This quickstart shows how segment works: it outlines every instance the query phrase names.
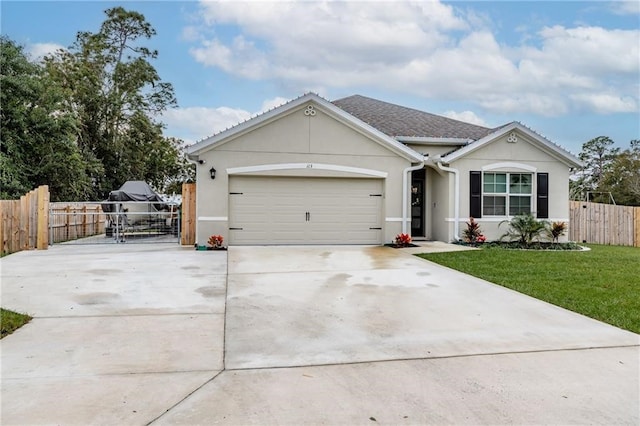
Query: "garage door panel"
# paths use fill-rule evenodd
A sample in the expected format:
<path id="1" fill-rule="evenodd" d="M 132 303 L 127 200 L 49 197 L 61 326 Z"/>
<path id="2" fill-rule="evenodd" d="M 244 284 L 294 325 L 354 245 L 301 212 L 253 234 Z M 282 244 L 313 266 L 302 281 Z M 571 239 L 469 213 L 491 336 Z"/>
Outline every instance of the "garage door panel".
<path id="1" fill-rule="evenodd" d="M 382 179 L 376 179 L 258 177 L 235 176 L 230 179 L 230 244 L 378 244 L 382 242 L 382 231 L 378 228 L 382 228 Z"/>

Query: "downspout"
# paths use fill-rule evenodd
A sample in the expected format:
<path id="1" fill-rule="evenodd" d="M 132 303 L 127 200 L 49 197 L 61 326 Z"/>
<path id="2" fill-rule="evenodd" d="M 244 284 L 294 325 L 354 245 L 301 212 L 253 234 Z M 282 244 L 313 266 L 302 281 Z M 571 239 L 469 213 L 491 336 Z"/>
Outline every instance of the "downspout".
<path id="1" fill-rule="evenodd" d="M 411 195 L 408 191 L 408 178 L 409 172 L 415 171 L 420 169 L 424 167 L 425 163 L 424 158 L 423 161 L 418 165 L 408 167 L 404 169 L 403 174 L 403 183 L 402 222 L 402 233 L 407 233 L 408 209 L 407 207 L 411 200 Z"/>
<path id="2" fill-rule="evenodd" d="M 459 170 L 451 167 L 444 166 L 441 159 L 438 158 L 436 163 L 439 169 L 444 171 L 449 172 L 454 174 L 454 239 L 459 242 L 461 239 L 459 236 L 459 225 L 460 193 L 460 189 Z"/>

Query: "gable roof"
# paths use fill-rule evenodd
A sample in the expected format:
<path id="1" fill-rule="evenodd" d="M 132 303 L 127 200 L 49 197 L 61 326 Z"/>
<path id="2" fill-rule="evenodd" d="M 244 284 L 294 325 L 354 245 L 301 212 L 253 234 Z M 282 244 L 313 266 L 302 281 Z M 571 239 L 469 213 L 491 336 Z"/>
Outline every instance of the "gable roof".
<path id="1" fill-rule="evenodd" d="M 492 129 L 397 105 L 358 95 L 352 95 L 332 102 L 337 106 L 388 135 L 402 142 L 414 143 L 460 145 L 448 154 L 441 157 L 448 162 L 458 159 L 495 140 L 505 134 L 517 129 L 525 134 L 535 141 L 537 145 L 570 167 L 581 167 L 581 161 L 568 151 L 518 122 L 512 122 Z"/>
<path id="2" fill-rule="evenodd" d="M 492 142 L 506 134 L 511 132 L 517 130 L 523 133 L 536 143 L 536 145 L 570 167 L 581 167 L 582 163 L 578 158 L 560 146 L 550 141 L 536 132 L 520 123 L 515 121 L 497 128 L 492 132 L 483 138 L 473 142 L 442 157 L 442 160 L 448 163 L 456 160 Z"/>
<path id="3" fill-rule="evenodd" d="M 469 140 L 478 140 L 493 132 L 493 129 L 488 128 L 398 105 L 358 95 L 354 95 L 331 102 L 335 105 L 352 115 L 367 123 L 391 137 L 402 139 L 415 137 L 430 138 L 445 138 Z"/>
<path id="4" fill-rule="evenodd" d="M 252 118 L 233 127 L 214 135 L 186 148 L 186 152 L 190 158 L 195 159 L 201 153 L 230 141 L 232 137 L 259 127 L 271 120 L 310 103 L 337 119 L 366 135 L 370 138 L 410 161 L 417 162 L 423 161 L 423 156 L 400 142 L 343 110 L 314 93 L 307 93 L 300 97 Z"/>
<path id="5" fill-rule="evenodd" d="M 449 162 L 454 161 L 480 148 L 513 130 L 518 130 L 534 141 L 539 147 L 571 167 L 582 167 L 581 161 L 568 151 L 529 128 L 518 122 L 512 122 L 492 129 L 480 126 L 358 95 L 354 95 L 331 102 L 314 93 L 307 93 L 295 99 L 187 147 L 186 152 L 191 159 L 196 159 L 202 153 L 229 141 L 235 136 L 258 127 L 279 116 L 309 103 L 314 104 L 330 115 L 366 135 L 370 138 L 407 159 L 416 162 L 423 161 L 425 157 L 402 143 L 459 145 L 453 151 L 441 157 L 443 161 Z"/>

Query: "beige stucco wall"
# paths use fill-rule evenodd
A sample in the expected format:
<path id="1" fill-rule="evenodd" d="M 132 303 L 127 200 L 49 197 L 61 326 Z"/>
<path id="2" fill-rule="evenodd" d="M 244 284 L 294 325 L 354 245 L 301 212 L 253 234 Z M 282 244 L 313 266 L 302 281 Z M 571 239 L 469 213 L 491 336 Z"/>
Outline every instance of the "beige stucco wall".
<path id="1" fill-rule="evenodd" d="M 431 194 L 426 211 L 426 228 L 429 232 L 428 236 L 431 239 L 448 242 L 452 240 L 451 233 L 452 224 L 446 220 L 454 211 L 454 178 L 450 173 L 436 170 L 432 168 L 428 168 L 426 177 L 427 181 L 427 187 Z"/>
<path id="2" fill-rule="evenodd" d="M 384 185 L 384 215 L 386 219 L 384 226 L 384 242 L 389 242 L 401 231 L 402 201 L 402 171 L 412 163 L 404 158 L 316 106 L 314 115 L 304 115 L 305 105 L 260 126 L 199 155 L 199 160 L 204 160 L 205 164 L 197 166 L 197 244 L 204 245 L 211 234 L 222 234 L 228 241 L 228 193 L 229 175 L 226 171 L 231 168 L 293 163 L 324 164 L 353 167 L 387 173 Z M 373 178 L 365 174 L 341 171 L 324 170 L 311 168 L 249 172 L 254 175 L 289 176 L 322 176 L 364 178 Z M 209 170 L 213 166 L 217 171 L 216 180 L 209 179 Z"/>
<path id="3" fill-rule="evenodd" d="M 507 135 L 469 154 L 457 161 L 452 162 L 450 166 L 459 170 L 460 174 L 460 234 L 466 227 L 465 223 L 469 217 L 469 197 L 470 171 L 482 171 L 484 167 L 495 165 L 499 163 L 512 163 L 490 171 L 525 172 L 531 172 L 517 165 L 522 165 L 535 168 L 535 172 L 549 173 L 549 217 L 549 221 L 569 222 L 569 180 L 570 168 L 551 153 L 544 150 L 536 143 L 520 132 L 516 132 L 518 142 L 514 143 L 507 142 Z M 507 217 L 484 217 L 477 220 L 488 239 L 496 239 L 506 231 L 506 225 L 498 226 Z M 532 210 L 536 212 L 536 180 L 534 174 L 533 185 Z M 453 207 L 447 219 L 449 223 L 453 222 Z M 448 240 L 453 239 L 454 235 L 450 229 Z"/>

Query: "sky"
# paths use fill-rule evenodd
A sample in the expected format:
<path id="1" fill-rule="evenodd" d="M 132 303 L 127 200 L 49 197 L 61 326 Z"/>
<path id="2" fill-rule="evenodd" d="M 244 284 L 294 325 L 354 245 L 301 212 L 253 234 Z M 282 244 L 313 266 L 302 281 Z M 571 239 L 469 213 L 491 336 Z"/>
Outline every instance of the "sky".
<path id="1" fill-rule="evenodd" d="M 586 141 L 599 136 L 607 136 L 624 149 L 632 139 L 640 139 L 640 1 L 356 1 L 23 1 L 1 0 L 0 5 L 0 32 L 23 46 L 34 61 L 53 50 L 71 46 L 78 31 L 98 32 L 106 8 L 120 6 L 142 13 L 158 34 L 147 44 L 160 52 L 153 64 L 163 80 L 173 84 L 179 107 L 165 112 L 160 119 L 166 126 L 165 133 L 191 144 L 310 91 L 330 100 L 357 94 L 493 128 L 516 120 L 577 155 Z"/>

